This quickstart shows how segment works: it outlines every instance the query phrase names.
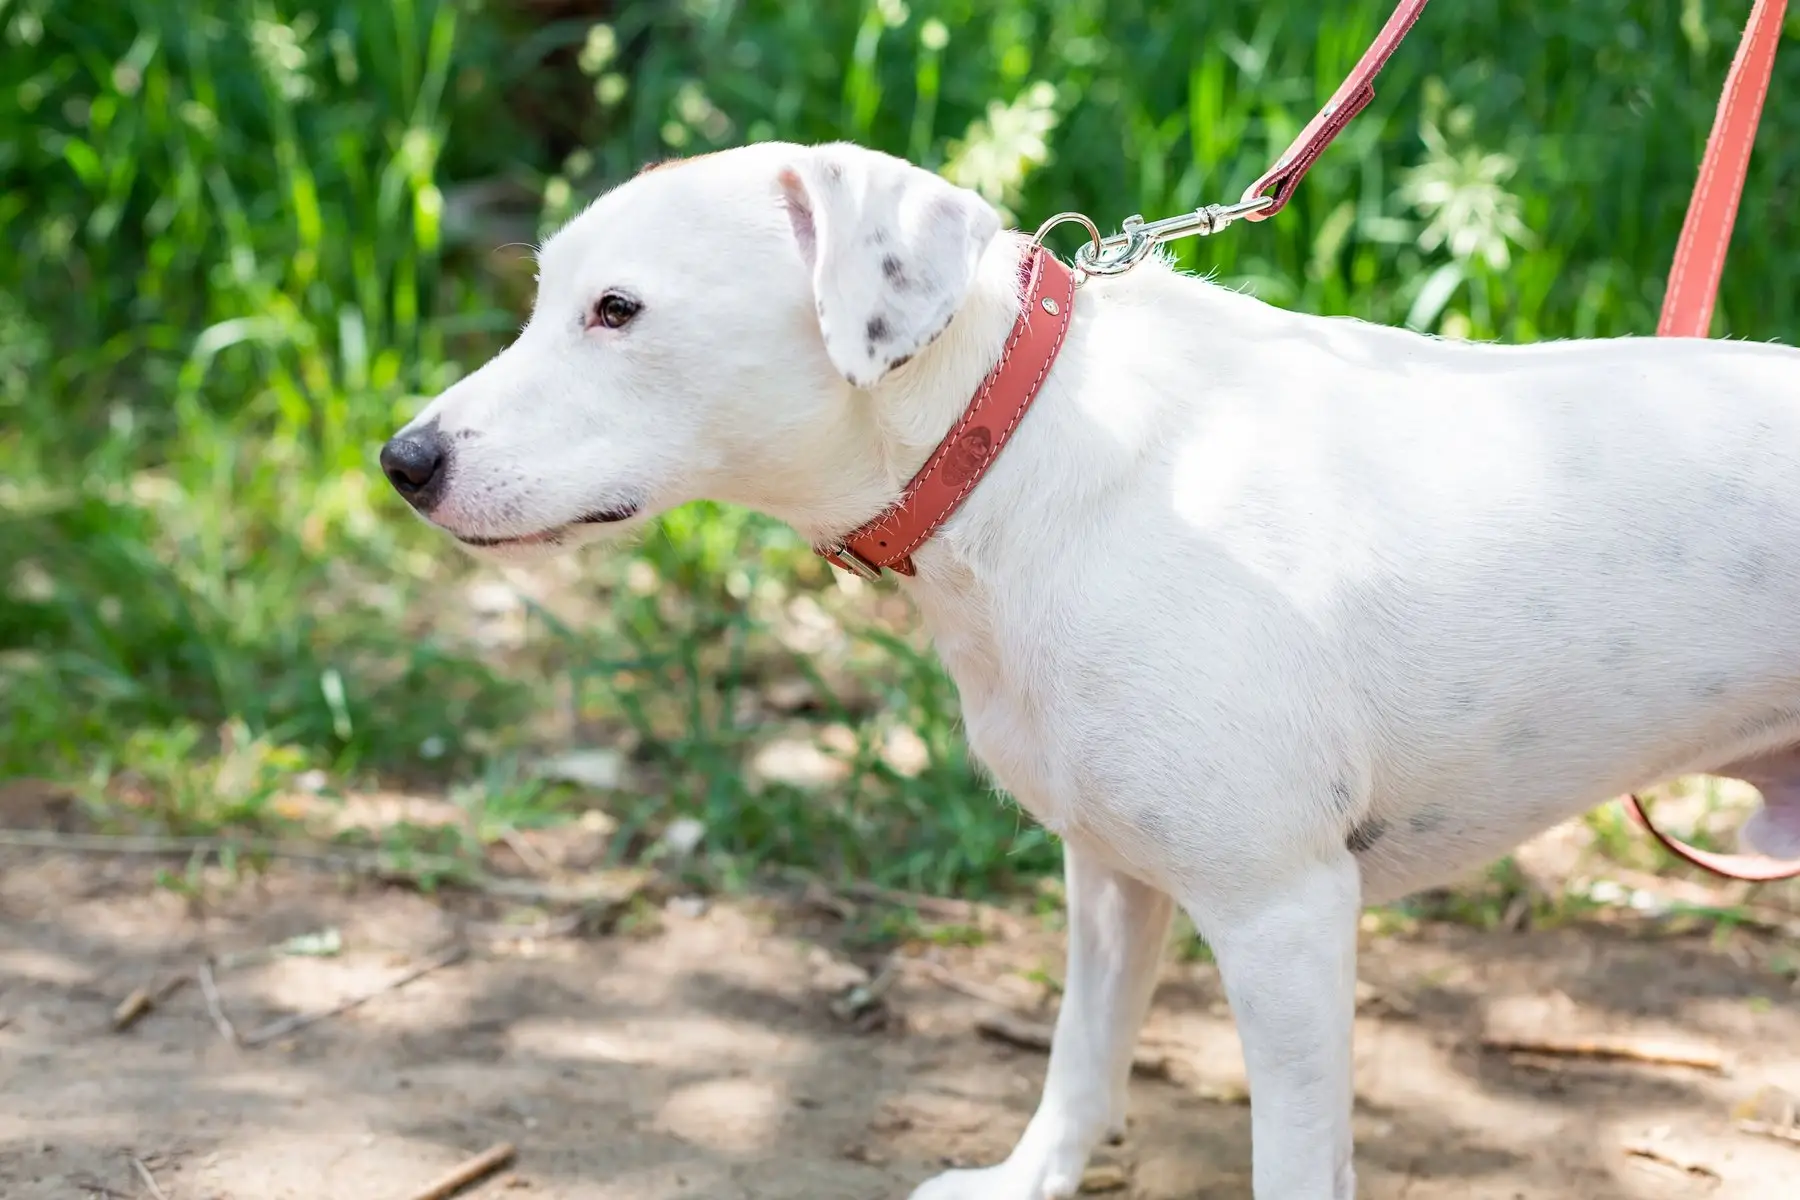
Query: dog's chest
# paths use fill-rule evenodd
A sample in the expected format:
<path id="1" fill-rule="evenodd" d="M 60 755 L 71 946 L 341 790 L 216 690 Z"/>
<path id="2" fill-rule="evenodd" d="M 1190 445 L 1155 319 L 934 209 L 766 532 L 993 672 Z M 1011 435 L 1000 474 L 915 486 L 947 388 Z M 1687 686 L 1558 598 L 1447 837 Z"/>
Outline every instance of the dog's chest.
<path id="1" fill-rule="evenodd" d="M 1050 681 L 1055 673 L 1055 647 L 1041 640 L 1032 623 L 996 621 L 991 607 L 980 598 L 962 597 L 920 604 L 939 656 L 957 685 L 967 741 L 975 757 L 999 785 L 1049 830 L 1065 833 L 1075 810 L 1076 788 L 1067 755 L 1071 740 L 1059 732 L 1059 718 Z"/>

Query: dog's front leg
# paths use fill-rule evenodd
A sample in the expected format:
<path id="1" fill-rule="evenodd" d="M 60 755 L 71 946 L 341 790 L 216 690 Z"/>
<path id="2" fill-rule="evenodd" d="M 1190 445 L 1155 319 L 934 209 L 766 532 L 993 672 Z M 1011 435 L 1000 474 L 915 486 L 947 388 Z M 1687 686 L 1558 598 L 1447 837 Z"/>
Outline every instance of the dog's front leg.
<path id="1" fill-rule="evenodd" d="M 1272 888 L 1262 880 L 1251 897 L 1211 895 L 1186 902 L 1190 913 L 1213 949 L 1242 1043 L 1252 1103 L 1253 1188 L 1255 1200 L 1354 1200 L 1355 1186 L 1352 1159 L 1352 1041 L 1355 999 L 1356 930 L 1361 904 L 1360 872 L 1348 853 L 1333 861 L 1308 865 Z"/>
<path id="2" fill-rule="evenodd" d="M 1091 1150 L 1109 1133 L 1122 1133 L 1133 1049 L 1151 997 L 1173 907 L 1169 896 L 1111 868 L 1095 850 L 1071 839 L 1064 848 L 1068 919 L 1068 969 L 1043 1092 L 1036 1112 L 1007 1161 L 990 1169 L 949 1171 L 915 1190 L 911 1200 L 1059 1200 L 1076 1195 Z"/>

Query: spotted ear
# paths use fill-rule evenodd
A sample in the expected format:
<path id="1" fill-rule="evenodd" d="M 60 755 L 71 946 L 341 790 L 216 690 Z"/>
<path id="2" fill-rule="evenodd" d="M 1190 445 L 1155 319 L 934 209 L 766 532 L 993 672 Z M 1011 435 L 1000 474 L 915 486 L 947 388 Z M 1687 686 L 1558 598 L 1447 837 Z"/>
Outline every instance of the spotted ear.
<path id="1" fill-rule="evenodd" d="M 798 247 L 811 273 L 818 317 L 827 352 L 839 372 L 856 387 L 869 388 L 933 341 L 944 330 L 967 297 L 983 252 L 1002 227 L 998 213 L 982 197 L 902 160 L 853 145 L 838 143 L 812 147 L 778 177 Z"/>

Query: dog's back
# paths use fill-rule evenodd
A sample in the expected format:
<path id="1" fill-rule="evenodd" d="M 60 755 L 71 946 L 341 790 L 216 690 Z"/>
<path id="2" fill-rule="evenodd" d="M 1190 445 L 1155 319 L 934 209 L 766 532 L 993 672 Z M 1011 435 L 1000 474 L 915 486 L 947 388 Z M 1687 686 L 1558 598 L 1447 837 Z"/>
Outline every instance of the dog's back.
<path id="1" fill-rule="evenodd" d="M 949 540 L 992 568 L 991 613 L 982 637 L 1005 647 L 972 690 L 970 736 L 1006 778 L 1038 779 L 1047 795 L 1028 799 L 1052 820 L 1084 821 L 1078 794 L 1166 794 L 1171 811 L 1140 812 L 1127 840 L 1169 838 L 1197 780 L 1243 778 L 1241 759 L 1286 757 L 1317 818 L 1360 843 L 1372 894 L 1408 889 L 1496 855 L 1561 817 L 1669 775 L 1720 769 L 1800 742 L 1800 350 L 1724 341 L 1625 339 L 1503 347 L 1445 341 L 1359 322 L 1294 315 L 1196 280 L 1147 267 L 1121 281 L 1096 282 L 1044 403 Z M 1030 722 L 1021 703 L 982 701 L 1033 695 Z M 1340 812 L 1318 797 L 1348 791 Z M 1331 773 L 1307 790 L 1306 773 Z"/>

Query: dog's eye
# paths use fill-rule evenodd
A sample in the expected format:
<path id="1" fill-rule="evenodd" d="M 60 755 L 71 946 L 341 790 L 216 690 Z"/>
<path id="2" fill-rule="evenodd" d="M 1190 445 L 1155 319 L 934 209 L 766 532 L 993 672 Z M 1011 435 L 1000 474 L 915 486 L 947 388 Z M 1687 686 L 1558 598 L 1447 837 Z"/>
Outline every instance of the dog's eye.
<path id="1" fill-rule="evenodd" d="M 622 328 L 642 309 L 641 303 L 620 293 L 608 292 L 595 302 L 588 319 L 588 328 L 601 326 L 612 329 Z"/>

